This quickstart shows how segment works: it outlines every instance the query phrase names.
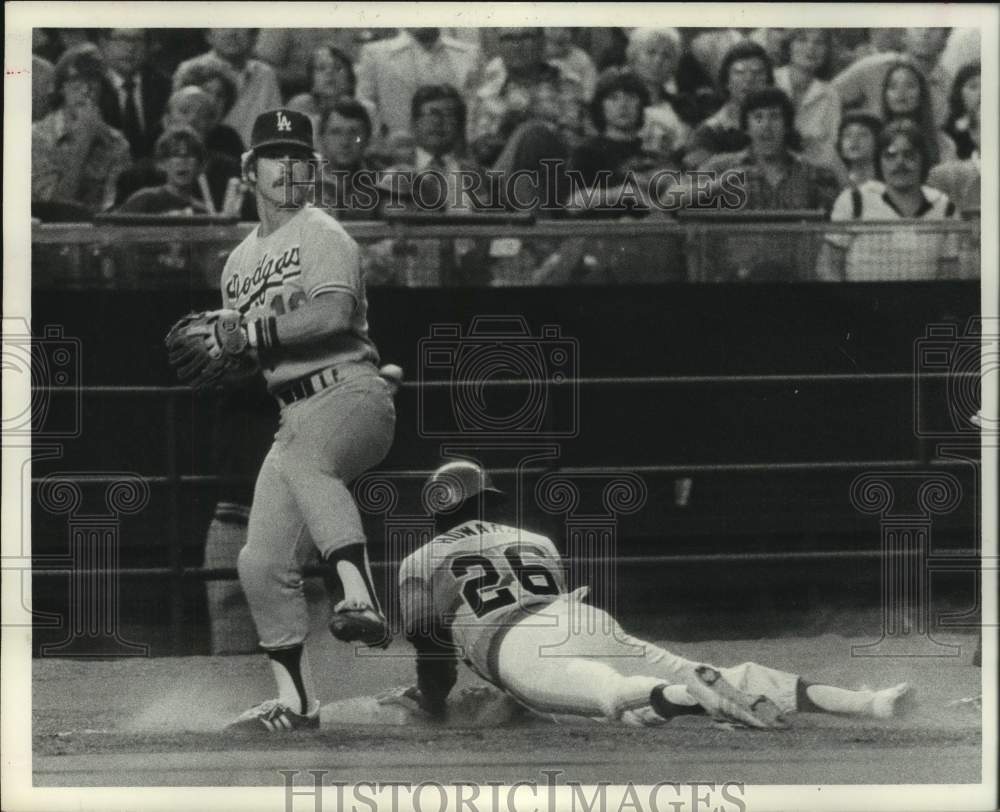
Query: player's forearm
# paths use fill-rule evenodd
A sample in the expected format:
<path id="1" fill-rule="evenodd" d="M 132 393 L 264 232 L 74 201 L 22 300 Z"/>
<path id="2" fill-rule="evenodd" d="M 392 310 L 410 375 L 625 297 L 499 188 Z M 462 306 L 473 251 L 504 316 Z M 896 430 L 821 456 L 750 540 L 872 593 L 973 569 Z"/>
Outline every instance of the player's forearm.
<path id="1" fill-rule="evenodd" d="M 305 302 L 297 308 L 281 315 L 266 316 L 248 321 L 246 326 L 250 346 L 259 352 L 276 349 L 283 346 L 296 346 L 307 345 L 350 329 L 355 300 L 347 294 L 328 294 Z"/>
<path id="2" fill-rule="evenodd" d="M 444 716 L 447 698 L 457 680 L 457 660 L 454 648 L 441 639 L 440 633 L 427 636 L 408 636 L 409 641 L 413 644 L 417 652 L 416 664 L 417 686 L 426 704 L 425 709 L 433 716 Z"/>

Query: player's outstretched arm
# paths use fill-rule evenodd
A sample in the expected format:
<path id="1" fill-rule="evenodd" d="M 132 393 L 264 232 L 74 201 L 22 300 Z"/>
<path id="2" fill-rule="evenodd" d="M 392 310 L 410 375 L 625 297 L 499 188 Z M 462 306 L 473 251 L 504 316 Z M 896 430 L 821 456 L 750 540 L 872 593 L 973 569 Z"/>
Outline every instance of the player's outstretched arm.
<path id="1" fill-rule="evenodd" d="M 416 653 L 417 695 L 422 708 L 433 718 L 442 719 L 446 716 L 447 698 L 457 679 L 457 657 L 450 632 L 439 623 L 434 611 L 433 602 L 427 582 L 422 578 L 404 577 L 400 586 L 400 601 L 405 637 L 414 646 Z"/>
<path id="2" fill-rule="evenodd" d="M 413 644 L 417 654 L 416 661 L 417 688 L 419 693 L 421 707 L 434 719 L 444 719 L 447 712 L 447 699 L 457 680 L 457 659 L 454 647 L 448 643 L 442 630 L 438 629 L 428 634 L 413 633 L 409 629 L 406 638 Z"/>

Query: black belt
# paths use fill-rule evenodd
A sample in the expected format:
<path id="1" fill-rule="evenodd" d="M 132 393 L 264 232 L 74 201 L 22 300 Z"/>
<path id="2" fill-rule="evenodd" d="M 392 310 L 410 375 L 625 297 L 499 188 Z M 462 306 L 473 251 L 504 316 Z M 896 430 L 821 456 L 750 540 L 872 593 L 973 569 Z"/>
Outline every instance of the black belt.
<path id="1" fill-rule="evenodd" d="M 294 380 L 274 392 L 275 397 L 286 406 L 311 396 L 337 383 L 339 379 L 337 368 L 329 368 L 319 372 Z"/>

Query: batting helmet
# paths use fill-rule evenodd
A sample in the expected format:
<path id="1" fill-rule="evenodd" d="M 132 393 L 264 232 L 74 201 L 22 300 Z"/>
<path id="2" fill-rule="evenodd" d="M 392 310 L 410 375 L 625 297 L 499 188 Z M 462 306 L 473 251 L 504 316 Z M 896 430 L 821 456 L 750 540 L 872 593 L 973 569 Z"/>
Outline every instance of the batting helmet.
<path id="1" fill-rule="evenodd" d="M 485 492 L 500 494 L 504 493 L 495 487 L 487 471 L 479 465 L 468 461 L 454 461 L 441 466 L 428 478 L 423 490 L 425 504 L 432 514 L 453 512 L 471 498 Z"/>

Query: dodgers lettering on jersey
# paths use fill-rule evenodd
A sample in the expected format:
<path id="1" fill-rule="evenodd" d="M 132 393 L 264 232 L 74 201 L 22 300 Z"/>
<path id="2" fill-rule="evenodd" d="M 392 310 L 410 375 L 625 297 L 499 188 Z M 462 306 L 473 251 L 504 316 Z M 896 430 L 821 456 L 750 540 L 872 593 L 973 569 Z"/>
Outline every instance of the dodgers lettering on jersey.
<path id="1" fill-rule="evenodd" d="M 463 650 L 466 660 L 489 679 L 487 655 L 492 639 L 518 616 L 520 609 L 550 602 L 566 591 L 561 558 L 553 543 L 546 537 L 509 526 L 486 521 L 468 521 L 439 536 L 406 558 L 401 564 L 399 576 L 400 587 L 414 579 L 424 584 L 430 595 L 430 612 L 439 625 L 450 628 L 456 645 Z"/>
<path id="2" fill-rule="evenodd" d="M 337 221 L 322 211 L 306 205 L 286 223 L 266 237 L 259 237 L 259 227 L 249 234 L 231 254 L 223 271 L 221 285 L 224 307 L 237 310 L 250 320 L 265 316 L 279 316 L 322 294 L 337 291 L 349 294 L 356 300 L 350 330 L 307 345 L 278 348 L 273 367 L 263 369 L 269 388 L 273 389 L 298 378 L 341 363 L 367 361 L 378 364 L 378 353 L 368 334 L 366 294 L 358 246 Z"/>

